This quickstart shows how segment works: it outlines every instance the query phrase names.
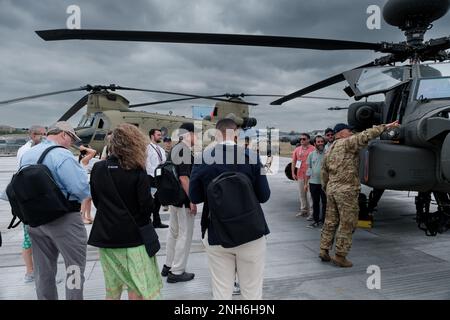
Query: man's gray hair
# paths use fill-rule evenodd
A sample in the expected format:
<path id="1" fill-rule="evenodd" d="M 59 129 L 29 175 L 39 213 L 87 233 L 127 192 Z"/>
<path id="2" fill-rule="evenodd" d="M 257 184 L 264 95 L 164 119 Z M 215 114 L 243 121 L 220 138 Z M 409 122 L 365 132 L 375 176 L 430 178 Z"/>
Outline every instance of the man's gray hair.
<path id="1" fill-rule="evenodd" d="M 39 132 L 42 129 L 46 130 L 47 129 L 43 126 L 39 125 L 32 125 L 29 129 L 28 131 L 29 133 L 30 134 Z"/>

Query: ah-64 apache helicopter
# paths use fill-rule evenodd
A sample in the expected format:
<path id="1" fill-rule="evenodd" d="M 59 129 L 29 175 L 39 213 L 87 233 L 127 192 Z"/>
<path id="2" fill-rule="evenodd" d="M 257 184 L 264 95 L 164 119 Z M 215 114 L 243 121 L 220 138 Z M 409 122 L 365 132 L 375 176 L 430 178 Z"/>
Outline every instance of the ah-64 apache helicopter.
<path id="1" fill-rule="evenodd" d="M 36 31 L 45 40 L 61 40 L 74 39 L 192 43 L 257 46 L 325 50 L 370 50 L 389 54 L 371 62 L 346 72 L 341 73 L 297 91 L 272 102 L 277 105 L 323 88 L 346 80 L 349 85 L 343 90 L 357 100 L 381 93 L 385 95 L 385 100 L 377 102 L 359 102 L 351 104 L 348 111 L 348 123 L 359 130 L 378 124 L 399 120 L 402 126 L 383 135 L 380 140 L 374 141 L 361 153 L 360 170 L 361 182 L 377 189 L 409 190 L 420 192 L 416 198 L 417 220 L 419 227 L 434 235 L 447 229 L 450 213 L 450 63 L 420 64 L 427 61 L 442 62 L 450 59 L 446 50 L 450 48 L 450 36 L 424 41 L 424 35 L 432 26 L 432 22 L 442 17 L 447 13 L 449 6 L 448 0 L 390 0 L 385 3 L 383 10 L 384 20 L 389 24 L 397 27 L 403 31 L 407 40 L 399 43 L 382 42 L 378 43 L 347 41 L 328 39 L 251 35 L 165 32 L 99 30 L 54 30 Z M 438 212 L 429 213 L 432 193 L 438 205 Z M 393 64 L 406 62 L 407 64 L 399 66 Z"/>

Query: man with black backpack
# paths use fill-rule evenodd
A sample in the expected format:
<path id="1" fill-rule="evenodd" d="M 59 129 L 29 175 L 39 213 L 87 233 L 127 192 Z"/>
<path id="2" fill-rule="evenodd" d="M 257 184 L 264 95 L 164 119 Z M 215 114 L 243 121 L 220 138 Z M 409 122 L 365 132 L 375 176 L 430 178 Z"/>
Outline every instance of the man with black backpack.
<path id="1" fill-rule="evenodd" d="M 189 183 L 194 157 L 193 159 L 192 148 L 196 141 L 193 123 L 184 123 L 179 127 L 181 141 L 173 147 L 169 156 L 169 160 L 165 164 L 165 168 L 158 167 L 155 172 L 159 195 L 160 200 L 163 205 L 169 204 L 170 219 L 169 222 L 169 230 L 166 247 L 166 260 L 161 273 L 162 276 L 167 276 L 167 282 L 172 283 L 189 281 L 194 278 L 195 274 L 186 272 L 186 268 L 192 240 L 195 215 L 197 214 L 197 209 L 188 196 Z M 173 171 L 172 175 L 164 175 L 170 167 Z M 170 190 L 171 194 L 166 193 Z M 162 178 L 160 183 L 157 182 Z"/>
<path id="2" fill-rule="evenodd" d="M 242 146 L 236 145 L 237 133 L 237 124 L 231 119 L 224 118 L 218 121 L 216 125 L 217 132 L 216 137 L 217 145 L 208 148 L 203 152 L 202 163 L 194 165 L 191 177 L 189 189 L 190 198 L 193 203 L 199 203 L 204 202 L 201 224 L 203 243 L 206 249 L 212 282 L 213 299 L 231 299 L 236 271 L 238 276 L 243 299 L 262 299 L 263 276 L 264 270 L 266 246 L 265 236 L 269 231 L 260 203 L 266 202 L 270 196 L 269 185 L 258 156 Z"/>
<path id="3" fill-rule="evenodd" d="M 40 191 L 23 188 L 13 188 L 20 200 L 18 208 L 27 208 L 25 216 L 29 218 L 29 232 L 33 245 L 33 255 L 35 271 L 36 292 L 38 300 L 57 300 L 58 296 L 55 278 L 57 271 L 57 261 L 59 253 L 63 256 L 67 272 L 66 291 L 66 300 L 83 300 L 84 271 L 86 263 L 87 235 L 80 213 L 80 204 L 85 198 L 90 197 L 90 193 L 87 174 L 72 154 L 67 148 L 81 139 L 75 134 L 72 126 L 68 122 L 60 121 L 51 126 L 48 130 L 46 139 L 25 153 L 22 158 L 21 163 L 22 171 L 36 164 L 43 154 L 47 152 L 41 161 L 51 175 L 50 180 L 45 182 L 50 183 L 54 181 L 59 189 L 52 193 L 43 194 L 41 199 L 30 198 Z M 51 209 L 52 201 L 62 203 L 59 216 Z M 26 203 L 23 199 L 31 199 L 34 203 Z M 37 184 L 34 180 L 30 185 Z M 37 216 L 32 216 L 35 211 Z M 35 210 L 29 210 L 34 206 Z"/>

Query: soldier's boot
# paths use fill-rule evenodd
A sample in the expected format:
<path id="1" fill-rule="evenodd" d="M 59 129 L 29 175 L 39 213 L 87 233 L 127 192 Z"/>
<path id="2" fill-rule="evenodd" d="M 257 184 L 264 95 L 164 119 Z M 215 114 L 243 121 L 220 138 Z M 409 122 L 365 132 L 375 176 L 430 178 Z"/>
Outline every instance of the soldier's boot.
<path id="1" fill-rule="evenodd" d="M 320 261 L 327 262 L 331 261 L 331 258 L 328 251 L 329 250 L 321 249 L 319 254 L 319 258 L 322 260 Z"/>
<path id="2" fill-rule="evenodd" d="M 336 254 L 332 259 L 331 257 L 332 262 L 336 265 L 340 267 L 351 267 L 353 266 L 352 262 L 345 258 L 347 257 Z"/>

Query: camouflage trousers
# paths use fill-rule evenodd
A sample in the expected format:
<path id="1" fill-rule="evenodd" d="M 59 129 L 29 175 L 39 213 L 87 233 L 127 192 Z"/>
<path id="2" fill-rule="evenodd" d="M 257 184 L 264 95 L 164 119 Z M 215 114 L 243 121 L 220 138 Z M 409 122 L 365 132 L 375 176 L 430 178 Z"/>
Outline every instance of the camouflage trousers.
<path id="1" fill-rule="evenodd" d="M 335 252 L 341 256 L 346 256 L 350 250 L 352 243 L 352 234 L 357 225 L 359 209 L 358 200 L 359 193 L 357 190 L 353 191 L 340 192 L 331 192 L 327 190 L 327 198 L 326 217 L 321 234 L 320 249 L 329 250 L 332 248 L 334 240 L 336 237 Z"/>

